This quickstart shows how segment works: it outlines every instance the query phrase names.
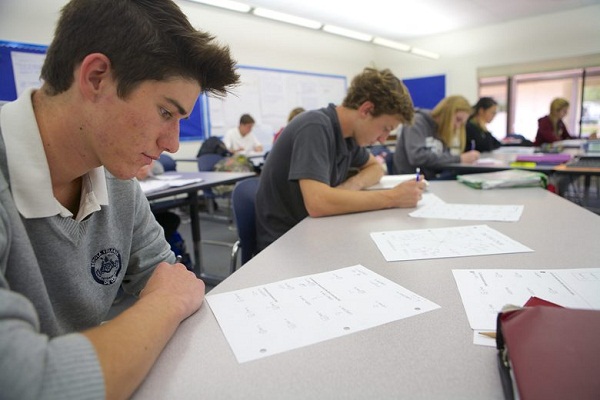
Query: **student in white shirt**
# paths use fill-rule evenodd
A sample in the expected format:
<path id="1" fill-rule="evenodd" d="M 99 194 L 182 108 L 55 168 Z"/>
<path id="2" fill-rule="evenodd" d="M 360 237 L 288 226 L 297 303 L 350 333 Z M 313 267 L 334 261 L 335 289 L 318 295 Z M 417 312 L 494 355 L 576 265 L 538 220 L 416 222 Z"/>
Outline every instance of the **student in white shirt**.
<path id="1" fill-rule="evenodd" d="M 252 132 L 255 122 L 255 120 L 248 114 L 243 114 L 240 119 L 240 122 L 238 127 L 230 129 L 226 133 L 223 141 L 230 152 L 234 154 L 244 154 L 246 155 L 253 152 L 259 153 L 263 151 L 263 146 Z"/>

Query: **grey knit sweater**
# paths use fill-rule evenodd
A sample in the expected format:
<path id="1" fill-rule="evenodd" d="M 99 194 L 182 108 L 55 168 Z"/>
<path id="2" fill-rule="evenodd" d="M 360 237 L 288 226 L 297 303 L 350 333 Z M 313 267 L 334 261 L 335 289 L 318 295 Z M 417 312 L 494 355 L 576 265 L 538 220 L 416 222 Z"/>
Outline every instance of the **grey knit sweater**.
<path id="1" fill-rule="evenodd" d="M 11 192 L 4 139 L 0 130 L 0 399 L 89 399 L 104 398 L 104 380 L 96 353 L 90 342 L 78 332 L 98 325 L 105 319 L 121 283 L 127 292 L 135 294 L 140 292 L 156 265 L 162 261 L 174 261 L 174 256 L 164 238 L 162 228 L 156 223 L 144 194 L 135 180 L 119 180 L 106 173 L 109 204 L 80 222 L 59 216 L 27 219 L 20 215 L 15 205 Z"/>

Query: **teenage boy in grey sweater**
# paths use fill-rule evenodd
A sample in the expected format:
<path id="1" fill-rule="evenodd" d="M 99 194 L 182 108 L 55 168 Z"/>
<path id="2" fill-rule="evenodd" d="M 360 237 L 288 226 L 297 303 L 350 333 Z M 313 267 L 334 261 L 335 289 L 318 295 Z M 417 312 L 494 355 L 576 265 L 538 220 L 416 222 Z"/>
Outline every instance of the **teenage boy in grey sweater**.
<path id="1" fill-rule="evenodd" d="M 211 37 L 194 29 L 172 0 L 73 0 L 64 7 L 42 70 L 43 88 L 24 92 L 15 102 L 4 105 L 0 112 L 0 372 L 0 398 L 5 399 L 43 399 L 127 398 L 135 391 L 182 320 L 196 311 L 204 300 L 204 283 L 176 261 L 136 181 L 132 179 L 141 167 L 157 159 L 162 151 L 174 152 L 178 150 L 179 120 L 188 116 L 200 92 L 223 93 L 238 80 L 228 49 L 214 44 Z M 120 285 L 140 299 L 116 318 L 103 324 Z"/>

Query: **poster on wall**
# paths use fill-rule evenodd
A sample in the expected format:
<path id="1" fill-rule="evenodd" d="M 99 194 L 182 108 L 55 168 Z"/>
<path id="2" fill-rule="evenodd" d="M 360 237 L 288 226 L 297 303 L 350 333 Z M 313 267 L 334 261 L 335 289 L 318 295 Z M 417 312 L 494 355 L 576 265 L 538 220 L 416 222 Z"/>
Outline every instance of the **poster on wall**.
<path id="1" fill-rule="evenodd" d="M 45 54 L 23 52 L 17 51 L 10 52 L 17 97 L 28 88 L 40 88 L 42 84 L 40 74 L 45 57 Z"/>
<path id="2" fill-rule="evenodd" d="M 308 110 L 325 107 L 330 103 L 340 104 L 346 93 L 346 80 L 345 76 L 318 74 L 303 72 L 239 66 L 238 70 L 242 83 L 224 98 L 208 98 L 208 105 L 210 120 L 211 136 L 223 136 L 227 130 L 238 127 L 241 114 L 250 114 L 256 122 L 253 132 L 267 151 L 271 146 L 274 133 L 287 123 L 287 118 L 291 110 L 297 107 L 302 107 Z"/>

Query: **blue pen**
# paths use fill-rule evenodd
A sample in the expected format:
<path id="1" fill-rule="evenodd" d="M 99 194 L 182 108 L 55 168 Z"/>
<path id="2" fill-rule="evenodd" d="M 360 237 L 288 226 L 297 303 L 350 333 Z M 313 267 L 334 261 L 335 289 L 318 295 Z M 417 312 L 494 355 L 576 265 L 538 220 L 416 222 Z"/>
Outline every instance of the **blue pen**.
<path id="1" fill-rule="evenodd" d="M 416 181 L 419 182 L 420 178 L 420 169 L 418 166 L 416 169 Z"/>
<path id="2" fill-rule="evenodd" d="M 475 150 L 475 140 L 471 140 L 471 150 Z"/>

